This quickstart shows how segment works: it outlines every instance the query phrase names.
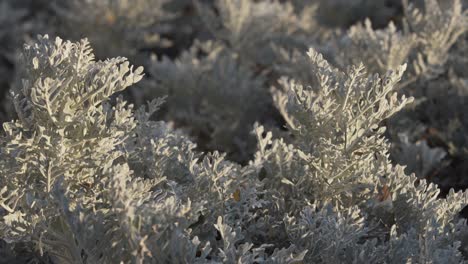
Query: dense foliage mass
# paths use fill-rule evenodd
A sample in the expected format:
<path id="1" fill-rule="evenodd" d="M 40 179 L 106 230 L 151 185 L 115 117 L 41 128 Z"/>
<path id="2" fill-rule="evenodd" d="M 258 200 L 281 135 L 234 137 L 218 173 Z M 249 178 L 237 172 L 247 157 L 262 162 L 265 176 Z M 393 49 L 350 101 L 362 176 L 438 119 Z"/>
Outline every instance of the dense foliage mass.
<path id="1" fill-rule="evenodd" d="M 0 4 L 0 80 L 3 130 L 0 135 L 0 263 L 363 263 L 468 263 L 468 227 L 463 210 L 468 204 L 468 125 L 466 101 L 468 90 L 468 16 L 465 0 L 353 0 L 290 0 L 104 0 L 3 0 Z"/>

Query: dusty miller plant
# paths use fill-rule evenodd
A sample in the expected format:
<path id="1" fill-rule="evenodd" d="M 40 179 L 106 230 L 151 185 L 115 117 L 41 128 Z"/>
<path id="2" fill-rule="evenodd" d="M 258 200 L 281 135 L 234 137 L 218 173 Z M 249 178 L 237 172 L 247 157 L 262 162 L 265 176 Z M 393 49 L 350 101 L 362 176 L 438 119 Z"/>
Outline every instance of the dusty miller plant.
<path id="1" fill-rule="evenodd" d="M 429 148 L 444 147 L 445 151 L 457 156 L 448 155 L 447 159 L 451 162 L 460 159 L 465 145 L 463 109 L 464 99 L 463 91 L 467 87 L 463 77 L 466 38 L 464 34 L 467 29 L 467 11 L 463 8 L 462 1 L 437 1 L 427 0 L 419 1 L 403 2 L 404 11 L 401 21 L 391 21 L 385 28 L 379 28 L 369 19 L 352 26 L 343 34 L 323 45 L 318 45 L 316 49 L 323 53 L 332 64 L 344 70 L 349 64 L 358 64 L 362 62 L 369 71 L 384 74 L 389 70 L 407 62 L 408 68 L 398 85 L 402 93 L 414 96 L 416 100 L 412 106 L 386 122 L 389 128 L 387 135 L 395 145 L 406 143 L 399 141 L 398 133 L 411 134 L 409 144 L 414 144 L 425 135 L 428 130 L 437 130 L 437 137 L 446 143 L 429 144 Z M 300 52 L 279 49 L 275 70 L 304 83 L 314 83 L 314 78 L 309 65 Z M 412 157 L 409 149 L 403 146 L 399 150 L 409 151 L 391 159 L 407 165 L 416 161 L 405 157 Z M 436 170 L 430 172 L 429 175 L 440 172 L 447 163 L 443 162 Z M 423 166 L 432 166 L 430 163 Z"/>
<path id="2" fill-rule="evenodd" d="M 315 81 L 309 86 L 285 79 L 283 89 L 275 92 L 275 102 L 282 113 L 292 134 L 292 145 L 281 139 L 275 139 L 260 126 L 255 130 L 259 141 L 259 150 L 253 163 L 262 165 L 262 176 L 266 189 L 273 190 L 269 199 L 276 202 L 275 210 L 284 218 L 277 216 L 270 219 L 270 226 L 274 227 L 300 249 L 308 250 L 304 260 L 309 263 L 394 263 L 409 262 L 458 263 L 463 261 L 461 241 L 466 233 L 465 222 L 458 218 L 458 213 L 467 201 L 466 193 L 450 192 L 446 199 L 437 199 L 439 191 L 434 185 L 419 180 L 413 175 L 405 175 L 403 167 L 391 165 L 388 156 L 389 145 L 382 135 L 385 129 L 378 124 L 412 101 L 403 96 L 399 97 L 395 91 L 406 67 L 403 65 L 381 77 L 366 74 L 363 65 L 356 65 L 343 72 L 333 67 L 314 50 L 309 50 L 309 61 Z M 284 222 L 285 230 L 281 227 Z"/>
<path id="3" fill-rule="evenodd" d="M 41 36 L 33 43 L 25 46 L 12 96 L 18 118 L 4 124 L 0 142 L 0 219 L 1 257 L 7 243 L 12 259 L 26 249 L 46 262 L 59 263 L 407 263 L 461 263 L 465 261 L 467 233 L 466 224 L 458 215 L 468 198 L 466 193 L 451 190 L 445 198 L 439 199 L 439 188 L 418 178 L 442 160 L 443 153 L 407 142 L 404 158 L 412 151 L 422 153 L 428 164 L 413 169 L 418 175 L 407 175 L 404 167 L 392 165 L 389 159 L 389 141 L 384 137 L 386 120 L 411 103 L 413 99 L 399 94 L 406 66 L 400 59 L 392 60 L 386 54 L 377 67 L 373 58 L 364 55 L 364 64 L 344 61 L 336 68 L 313 48 L 306 57 L 300 52 L 293 53 L 299 64 L 281 68 L 281 72 L 292 78 L 281 78 L 279 87 L 272 89 L 272 97 L 286 124 L 285 137 L 275 137 L 262 126 L 256 125 L 252 134 L 257 140 L 256 156 L 245 166 L 227 160 L 224 152 L 201 153 L 183 132 L 154 119 L 159 107 L 171 118 L 191 122 L 190 129 L 208 134 L 217 146 L 227 144 L 227 151 L 256 119 L 255 115 L 267 99 L 262 88 L 265 76 L 253 70 L 260 59 L 241 54 L 252 42 L 270 48 L 277 36 L 288 36 L 290 31 L 249 22 L 258 18 L 246 16 L 244 23 L 224 23 L 221 32 L 223 44 L 214 43 L 197 46 L 174 61 L 165 58 L 152 62 L 149 72 L 168 102 L 164 107 L 162 99 L 155 99 L 138 108 L 114 95 L 141 81 L 144 69 L 132 67 L 122 56 L 97 62 L 87 40 L 73 42 Z M 266 12 L 267 22 L 285 14 L 281 3 L 264 1 L 273 5 Z M 401 41 L 399 31 L 391 27 L 382 31 L 384 41 Z M 225 6 L 242 3 L 249 8 L 263 3 L 235 1 Z M 268 31 L 265 37 L 251 33 Z M 418 53 L 430 54 L 418 45 Z M 224 14 L 234 14 L 240 10 L 231 9 Z M 430 72 L 437 73 L 440 65 L 436 65 Z M 257 10 L 252 15 L 265 14 Z"/>
<path id="4" fill-rule="evenodd" d="M 263 189 L 256 176 L 257 169 L 251 166 L 243 167 L 225 160 L 225 155 L 216 152 L 203 155 L 192 150 L 196 147 L 180 133 L 170 129 L 162 122 L 151 121 L 151 117 L 161 104 L 162 100 L 153 100 L 148 106 L 136 110 L 121 99 L 110 100 L 110 96 L 141 80 L 143 68 L 133 69 L 125 58 L 120 57 L 96 62 L 86 39 L 76 43 L 40 36 L 35 43 L 25 46 L 22 58 L 21 83 L 12 92 L 18 116 L 17 120 L 4 123 L 4 134 L 1 140 L 1 209 L 0 236 L 7 244 L 25 244 L 54 263 L 172 263 L 243 262 L 288 263 L 302 258 L 292 245 L 270 251 L 266 241 L 254 244 L 245 229 L 255 217 L 252 211 L 265 204 L 256 191 Z"/>
<path id="5" fill-rule="evenodd" d="M 161 182 L 163 175 L 150 175 L 134 179 L 129 160 L 135 160 L 134 164 L 138 164 L 138 156 L 131 153 L 131 149 L 138 149 L 138 143 L 130 137 L 145 127 L 137 125 L 145 119 L 145 113 L 134 114 L 133 108 L 119 99 L 113 107 L 108 101 L 109 96 L 128 87 L 142 78 L 142 68 L 133 69 L 124 57 L 94 62 L 94 56 L 86 40 L 76 43 L 62 41 L 58 37 L 54 42 L 43 36 L 36 43 L 26 46 L 23 54 L 22 85 L 13 90 L 13 96 L 19 120 L 4 124 L 5 134 L 2 140 L 2 207 L 3 211 L 1 228 L 2 238 L 9 243 L 20 241 L 32 243 L 36 249 L 51 256 L 54 261 L 61 263 L 96 263 L 102 261 L 111 262 L 115 260 L 140 262 L 147 253 L 144 243 L 145 235 L 137 234 L 144 229 L 139 223 L 139 216 L 153 217 L 139 210 L 150 210 L 161 220 L 165 219 L 163 211 L 168 210 L 168 217 L 179 217 L 187 213 L 182 204 L 180 208 L 174 197 L 166 196 L 162 190 L 151 190 Z M 157 108 L 157 101 L 150 105 L 151 112 Z M 168 227 L 163 224 L 160 231 Z M 146 227 L 154 226 L 155 222 Z"/>
<path id="6" fill-rule="evenodd" d="M 468 29 L 468 20 L 466 11 L 463 11 L 461 0 L 452 0 L 440 5 L 437 0 L 424 0 L 424 9 L 418 8 L 414 4 L 409 4 L 405 0 L 405 15 L 403 19 L 403 28 L 399 31 L 392 21 L 387 28 L 375 30 L 370 20 L 366 20 L 364 24 L 358 24 L 350 28 L 347 35 L 342 40 L 342 47 L 346 47 L 350 51 L 342 54 L 355 63 L 360 60 L 377 72 L 382 73 L 404 63 L 409 63 L 410 69 L 401 86 L 405 86 L 420 79 L 430 79 L 441 74 L 444 70 L 445 64 L 448 58 L 449 50 L 456 42 L 459 37 Z M 356 56 L 359 52 L 360 56 Z"/>

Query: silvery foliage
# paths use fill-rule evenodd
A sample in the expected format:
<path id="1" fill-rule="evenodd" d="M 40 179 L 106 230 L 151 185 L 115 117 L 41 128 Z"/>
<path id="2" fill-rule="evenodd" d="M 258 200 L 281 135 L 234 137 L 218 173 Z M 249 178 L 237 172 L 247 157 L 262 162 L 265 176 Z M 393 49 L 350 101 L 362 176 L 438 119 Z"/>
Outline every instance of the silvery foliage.
<path id="1" fill-rule="evenodd" d="M 350 61 L 354 62 L 361 61 L 375 72 L 383 73 L 403 63 L 409 63 L 410 69 L 401 86 L 405 86 L 419 79 L 430 79 L 441 74 L 449 55 L 449 49 L 455 44 L 457 40 L 468 28 L 468 12 L 464 11 L 460 0 L 452 0 L 443 5 L 436 0 L 425 0 L 423 11 L 412 4 L 406 4 L 402 30 L 398 30 L 391 21 L 387 28 L 375 30 L 370 20 L 366 20 L 364 24 L 358 24 L 350 28 L 347 35 L 341 41 L 341 47 L 346 47 L 347 52 L 342 54 L 345 59 L 341 64 L 345 65 Z"/>
<path id="2" fill-rule="evenodd" d="M 56 23 L 56 32 L 69 38 L 78 39 L 85 37 L 89 38 L 99 58 L 121 55 L 134 58 L 140 49 L 153 45 L 165 46 L 170 45 L 169 40 L 162 37 L 161 34 L 167 34 L 171 29 L 169 21 L 177 16 L 176 12 L 167 10 L 166 5 L 170 2 L 167 0 L 103 0 L 81 0 L 63 1 L 57 0 L 50 3 L 51 7 L 57 13 L 58 20 L 51 23 Z M 182 0 L 178 2 L 186 2 Z"/>
<path id="3" fill-rule="evenodd" d="M 416 169 L 415 173 L 419 176 L 424 176 L 432 182 L 437 183 L 438 187 L 446 191 L 451 187 L 463 188 L 466 183 L 466 164 L 468 140 L 467 134 L 468 128 L 468 120 L 466 114 L 466 106 L 468 85 L 463 76 L 459 76 L 455 73 L 457 64 L 451 64 L 446 74 L 441 78 L 427 82 L 412 94 L 420 98 L 414 106 L 397 114 L 390 122 L 391 129 L 388 134 L 393 143 L 392 159 L 398 163 L 408 165 L 407 170 Z M 428 163 L 415 160 L 414 151 L 419 152 L 425 141 L 430 149 L 423 150 L 428 154 L 432 152 L 436 153 L 441 151 L 446 154 L 441 162 L 434 163 L 425 158 Z M 433 167 L 427 175 L 421 175 L 418 168 Z M 407 137 L 407 143 L 397 135 L 403 132 Z"/>
<path id="4" fill-rule="evenodd" d="M 285 119 L 294 139 L 294 147 L 278 142 L 272 145 L 285 153 L 280 156 L 288 154 L 293 150 L 297 153 L 297 157 L 304 165 L 292 167 L 300 170 L 290 174 L 289 181 L 316 198 L 320 197 L 325 200 L 327 196 L 334 199 L 343 198 L 354 193 L 352 183 L 359 174 L 354 175 L 353 170 L 372 170 L 372 166 L 363 166 L 375 159 L 375 152 L 385 148 L 387 144 L 381 135 L 386 130 L 378 126 L 379 122 L 389 117 L 412 100 L 404 97 L 398 98 L 394 90 L 394 86 L 400 79 L 406 67 L 402 66 L 395 72 L 390 73 L 381 79 L 378 75 L 368 77 L 362 64 L 351 68 L 346 72 L 342 72 L 328 64 L 319 53 L 312 49 L 308 52 L 310 64 L 317 80 L 309 86 L 305 86 L 293 80 L 283 80 L 283 88 L 286 92 L 277 91 L 274 95 L 276 105 Z M 305 178 L 301 177 L 302 171 L 311 168 L 314 174 Z M 277 168 L 270 171 L 277 173 L 282 170 Z M 298 183 L 302 180 L 307 181 Z"/>
<path id="5" fill-rule="evenodd" d="M 183 127 L 196 138 L 202 139 L 199 143 L 205 148 L 227 152 L 233 159 L 246 159 L 248 152 L 253 152 L 255 144 L 250 138 L 250 131 L 254 122 L 261 119 L 266 113 L 271 102 L 270 96 L 264 87 L 265 79 L 262 75 L 256 74 L 240 62 L 238 56 L 219 43 L 210 41 L 205 43 L 196 42 L 189 50 L 184 52 L 174 61 L 166 57 L 158 61 L 154 59 L 148 70 L 154 82 L 152 89 L 148 89 L 147 98 L 168 95 L 167 100 L 165 118 L 175 122 L 178 126 Z"/>
<path id="6" fill-rule="evenodd" d="M 417 9 L 415 5 L 405 5 L 405 17 L 402 31 L 396 31 L 402 41 L 393 45 L 395 52 L 398 56 L 392 56 L 398 61 L 404 60 L 406 55 L 411 69 L 400 86 L 407 88 L 405 93 L 413 95 L 417 103 L 411 108 L 388 122 L 394 142 L 398 142 L 397 133 L 402 132 L 411 135 L 409 144 L 413 145 L 429 136 L 428 143 L 433 148 L 443 148 L 447 154 L 445 160 L 435 169 L 425 176 L 433 182 L 437 183 L 441 189 L 449 190 L 449 186 L 456 186 L 464 182 L 465 170 L 462 165 L 466 159 L 466 118 L 464 112 L 467 85 L 464 81 L 464 54 L 463 47 L 466 40 L 466 31 L 468 27 L 468 12 L 463 7 L 462 1 L 433 1 L 425 0 Z M 408 169 L 423 166 L 432 167 L 431 163 L 414 167 L 409 164 L 414 163 L 414 157 L 411 157 L 411 150 L 403 146 L 399 149 L 410 152 L 393 155 L 393 159 L 402 164 L 408 164 Z M 377 58 L 383 55 L 376 56 L 371 53 L 364 53 Z"/>
<path id="7" fill-rule="evenodd" d="M 342 46 L 354 47 L 357 52 L 362 52 L 360 58 L 354 58 L 347 54 L 351 60 L 358 61 L 362 61 L 375 72 L 384 72 L 406 62 L 416 43 L 416 36 L 412 34 L 405 34 L 397 29 L 393 22 L 390 22 L 386 28 L 378 30 L 374 30 L 370 20 L 366 19 L 364 24 L 358 24 L 350 28 L 346 36 L 343 40 Z M 381 52 L 376 53 L 377 49 Z"/>
<path id="8" fill-rule="evenodd" d="M 134 143 L 136 132 L 145 128 L 138 124 L 146 117 L 142 112 L 137 116 L 132 108 L 120 99 L 113 107 L 108 101 L 109 96 L 128 87 L 142 78 L 142 68 L 133 69 L 123 57 L 96 62 L 86 39 L 78 43 L 65 42 L 58 38 L 54 42 L 44 35 L 35 43 L 25 47 L 22 60 L 22 71 L 23 83 L 12 92 L 19 119 L 4 124 L 5 135 L 2 139 L 2 205 L 3 209 L 1 235 L 6 242 L 31 241 L 42 252 L 47 252 L 57 261 L 63 263 L 81 262 L 96 263 L 102 258 L 112 262 L 112 258 L 124 261 L 143 259 L 146 251 L 144 242 L 147 238 L 142 232 L 149 232 L 156 221 L 164 221 L 165 217 L 175 219 L 187 213 L 183 204 L 179 206 L 175 199 L 161 190 L 151 190 L 162 182 L 163 175 L 137 176 L 132 173 L 130 159 L 138 159 L 128 148 L 137 148 L 139 144 Z M 164 233 L 169 222 L 161 225 L 160 235 Z M 138 225 L 139 221 L 149 224 L 144 226 Z M 164 140 L 162 136 L 153 140 Z"/>
<path id="9" fill-rule="evenodd" d="M 405 68 L 395 61 L 383 67 L 356 63 L 351 67 L 334 67 L 312 48 L 308 58 L 299 52 L 293 54 L 300 63 L 287 74 L 297 80 L 282 79 L 280 88 L 273 90 L 273 98 L 287 125 L 289 136 L 276 138 L 262 126 L 256 126 L 253 135 L 258 139 L 258 148 L 254 159 L 246 166 L 227 161 L 225 153 L 199 153 L 183 133 L 152 119 L 164 100 L 157 99 L 138 109 L 113 95 L 140 81 L 143 69 L 135 69 L 122 57 L 96 62 L 87 41 L 72 43 L 44 36 L 26 47 L 22 58 L 18 84 L 12 94 L 19 119 L 4 124 L 4 132 L 0 140 L 0 238 L 12 245 L 22 245 L 59 263 L 406 263 L 459 263 L 464 261 L 462 254 L 467 252 L 468 231 L 457 215 L 468 200 L 467 193 L 450 191 L 444 199 L 438 199 L 439 189 L 413 175 L 407 176 L 404 167 L 391 165 L 388 157 L 389 145 L 383 134 L 382 122 L 413 101 L 396 93 Z M 167 59 L 153 63 L 151 73 L 162 90 L 178 93 L 178 97 L 168 96 L 167 113 L 179 118 L 201 115 L 215 127 L 224 120 L 218 116 L 241 120 L 233 110 L 245 115 L 250 113 L 224 97 L 225 90 L 219 84 L 229 87 L 249 87 L 228 95 L 230 99 L 240 91 L 244 105 L 250 105 L 251 89 L 263 97 L 259 84 L 264 82 L 263 77 L 252 72 L 253 63 L 266 62 L 243 54 L 257 55 L 258 47 L 252 46 L 252 50 L 235 50 L 245 43 L 222 39 L 228 48 L 212 44 L 197 46 L 174 62 Z M 270 44 L 286 31 L 264 28 L 268 36 L 244 34 L 269 52 Z M 247 32 L 263 24 L 232 24 L 233 32 Z M 220 93 L 211 99 L 200 94 L 207 86 Z M 171 111 L 171 100 L 184 110 L 184 116 Z M 278 8 L 266 17 L 275 16 L 289 10 Z M 216 128 L 227 134 L 237 130 L 224 131 L 225 124 Z M 438 72 L 439 65 L 423 72 Z M 193 87 L 193 83 L 204 85 L 185 90 L 183 86 Z M 368 75 L 365 69 L 384 75 Z M 200 50 L 207 56 L 196 56 Z M 418 53 L 425 50 L 418 44 Z M 254 6 L 259 2 L 250 1 L 249 5 Z"/>
<path id="10" fill-rule="evenodd" d="M 403 93 L 411 95 L 417 99 L 411 109 L 388 121 L 392 140 L 398 142 L 398 133 L 403 131 L 412 134 L 418 131 L 424 131 L 433 127 L 444 133 L 443 138 L 457 148 L 456 152 L 462 153 L 466 141 L 464 125 L 466 119 L 460 110 L 464 108 L 463 90 L 467 87 L 464 79 L 466 50 L 463 46 L 467 39 L 462 34 L 468 29 L 467 18 L 467 11 L 462 8 L 461 1 L 438 1 L 427 0 L 421 1 L 421 5 L 405 4 L 405 13 L 400 28 L 391 21 L 386 28 L 374 29 L 375 25 L 368 19 L 351 27 L 344 35 L 317 47 L 332 63 L 341 69 L 345 69 L 347 65 L 363 63 L 369 71 L 383 74 L 389 70 L 397 68 L 401 64 L 408 63 L 408 68 L 402 81 L 397 84 Z M 278 49 L 275 70 L 285 75 L 293 78 L 303 83 L 314 83 L 313 70 L 303 57 L 300 52 L 283 49 Z M 411 160 L 403 161 L 400 156 L 399 161 L 409 165 Z M 412 144 L 419 137 L 411 138 Z M 448 151 L 452 152 L 453 147 L 449 146 Z M 425 124 L 419 120 L 428 120 Z"/>
<path id="11" fill-rule="evenodd" d="M 413 93 L 420 98 L 414 108 L 404 112 L 404 116 L 399 116 L 391 123 L 402 129 L 406 126 L 405 130 L 413 134 L 412 140 L 417 139 L 414 135 L 419 132 L 419 136 L 423 137 L 427 130 L 433 130 L 437 131 L 437 135 L 444 143 L 437 145 L 445 147 L 452 155 L 460 155 L 467 152 L 462 148 L 466 148 L 468 142 L 464 132 L 467 128 L 467 119 L 464 113 L 468 89 L 468 84 L 462 76 L 457 76 L 453 69 L 449 69 L 447 73 L 442 78 L 426 83 L 424 89 L 418 89 Z M 416 120 L 424 120 L 423 124 Z M 399 123 L 407 123 L 405 124 L 397 124 Z"/>
<path id="12" fill-rule="evenodd" d="M 42 12 L 31 8 L 34 6 L 43 4 L 41 0 L 34 1 L 22 0 L 5 0 L 0 2 L 0 100 L 1 104 L 0 115 L 0 120 L 3 122 L 15 116 L 14 112 L 14 108 L 8 95 L 8 91 L 15 79 L 16 72 L 16 68 L 18 64 L 18 57 L 21 50 L 22 43 L 31 41 L 31 36 L 44 29 L 45 22 L 40 19 Z"/>
<path id="13" fill-rule="evenodd" d="M 408 31 L 416 33 L 419 40 L 418 51 L 418 59 L 414 66 L 416 74 L 436 74 L 438 69 L 445 64 L 448 58 L 449 49 L 455 44 L 459 37 L 468 30 L 468 11 L 463 9 L 463 5 L 461 0 L 453 0 L 440 3 L 435 0 L 426 0 L 424 3 L 424 10 L 420 10 L 411 5 L 406 8 L 407 23 Z"/>
<path id="14" fill-rule="evenodd" d="M 267 200 L 274 201 L 276 212 L 269 221 L 270 228 L 282 233 L 299 249 L 308 250 L 304 260 L 308 263 L 458 263 L 463 262 L 461 240 L 461 234 L 466 234 L 465 222 L 458 219 L 458 213 L 468 201 L 467 193 L 450 192 L 446 199 L 437 199 L 439 192 L 435 185 L 419 180 L 413 175 L 405 175 L 403 166 L 391 166 L 388 156 L 389 145 L 383 137 L 384 128 L 379 126 L 380 122 L 410 103 L 412 99 L 398 96 L 395 91 L 405 69 L 403 65 L 381 77 L 366 74 L 362 65 L 354 66 L 343 72 L 331 66 L 319 53 L 312 49 L 307 53 L 316 80 L 310 87 L 293 81 L 283 81 L 283 89 L 275 92 L 275 102 L 282 113 L 292 134 L 292 144 L 287 144 L 284 139 L 273 139 L 271 134 L 259 126 L 255 131 L 259 141 L 259 149 L 252 164 L 259 164 L 262 168 L 260 176 L 267 190 L 272 190 Z"/>
<path id="15" fill-rule="evenodd" d="M 225 160 L 225 155 L 216 152 L 203 155 L 194 151 L 195 145 L 179 132 L 171 130 L 165 123 L 152 121 L 151 117 L 163 102 L 159 98 L 138 109 L 118 98 L 112 104 L 111 95 L 128 87 L 142 79 L 142 68 L 133 68 L 124 57 L 95 61 L 87 39 L 75 43 L 59 39 L 51 40 L 46 36 L 40 36 L 36 42 L 25 46 L 22 58 L 22 86 L 16 86 L 12 93 L 19 120 L 4 123 L 4 134 L 1 139 L 0 180 L 2 188 L 0 192 L 0 238 L 10 244 L 26 244 L 42 255 L 47 254 L 53 263 L 255 263 L 292 263 L 302 260 L 303 254 L 290 245 L 273 246 L 257 239 L 255 223 L 258 215 L 255 211 L 267 204 L 259 195 L 265 190 L 256 176 L 258 169 L 253 166 L 243 167 Z"/>

